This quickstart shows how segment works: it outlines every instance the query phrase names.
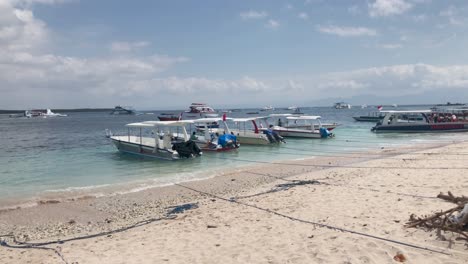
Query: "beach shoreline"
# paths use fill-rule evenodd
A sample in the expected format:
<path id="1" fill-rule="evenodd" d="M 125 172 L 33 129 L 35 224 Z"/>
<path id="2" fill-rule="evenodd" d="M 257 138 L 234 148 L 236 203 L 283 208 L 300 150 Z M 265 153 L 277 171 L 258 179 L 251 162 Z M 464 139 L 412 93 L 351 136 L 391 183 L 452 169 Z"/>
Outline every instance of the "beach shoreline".
<path id="1" fill-rule="evenodd" d="M 319 212 L 311 218 L 321 219 L 326 223 L 333 223 L 333 217 L 339 226 L 351 228 L 349 223 L 333 214 L 345 212 L 348 219 L 356 219 L 352 228 L 362 232 L 369 231 L 365 226 L 355 224 L 361 220 L 375 218 L 375 214 L 385 212 L 385 208 L 379 208 L 374 204 L 367 211 L 368 202 L 377 196 L 398 196 L 397 203 L 408 199 L 404 196 L 396 193 L 434 197 L 441 191 L 452 191 L 461 195 L 467 184 L 467 170 L 460 170 L 460 174 L 445 181 L 431 174 L 423 175 L 424 167 L 436 166 L 440 160 L 449 160 L 448 165 L 461 167 L 464 163 L 463 157 L 434 154 L 437 158 L 421 154 L 417 152 L 439 152 L 457 153 L 460 146 L 466 147 L 466 143 L 420 146 L 419 150 L 401 148 L 380 150 L 380 155 L 372 156 L 358 155 L 348 158 L 325 157 L 291 161 L 274 164 L 260 164 L 239 168 L 211 178 L 144 190 L 137 192 L 101 197 L 84 196 L 78 199 L 62 201 L 45 200 L 37 206 L 25 208 L 0 211 L 0 234 L 13 233 L 19 241 L 42 241 L 67 238 L 113 230 L 127 226 L 146 219 L 164 217 L 168 207 L 188 203 L 198 202 L 199 208 L 176 217 L 178 225 L 196 227 L 192 237 L 194 242 L 196 235 L 203 237 L 206 232 L 207 223 L 223 217 L 217 213 L 228 207 L 234 207 L 231 212 L 224 212 L 230 220 L 229 226 L 235 225 L 235 220 L 252 222 L 242 218 L 244 208 L 239 208 L 217 198 L 245 197 L 248 202 L 260 203 L 263 207 L 308 219 L 311 215 L 302 212 L 311 205 L 303 200 L 317 201 L 324 206 L 312 209 Z M 411 232 L 402 229 L 404 221 L 408 219 L 411 213 L 431 213 L 428 209 L 445 208 L 443 203 L 435 199 L 427 199 L 423 201 L 408 201 L 395 216 L 399 222 L 393 221 L 392 226 L 395 235 L 403 234 L 402 239 Z M 103 249 L 97 245 L 96 252 L 101 252 L 101 257 L 82 251 L 76 245 L 72 247 L 67 243 L 61 246 L 63 254 L 81 261 L 78 263 L 114 262 L 118 256 L 104 256 Z M 6 251 L 3 263 L 21 263 L 29 259 L 47 263 L 54 263 L 56 256 L 49 256 L 43 252 L 28 250 L 26 254 L 18 254 L 18 250 Z M 273 193 L 267 193 L 273 186 L 294 180 L 319 181 L 318 185 L 307 185 Z M 275 222 L 283 220 L 249 208 L 252 218 L 258 218 L 261 223 L 264 216 Z M 358 250 L 371 263 L 391 262 L 384 255 L 369 256 Z M 418 264 L 426 255 L 412 249 L 400 248 L 416 259 Z M 130 230 L 117 236 L 127 237 L 131 234 L 148 242 L 141 230 Z M 410 187 L 416 182 L 420 184 L 424 177 L 431 177 L 432 187 Z M 167 233 L 164 225 L 175 225 L 168 220 L 166 224 L 154 223 L 149 228 Z M 412 230 L 418 233 L 413 242 L 426 243 L 416 239 L 423 237 L 426 241 L 430 239 L 429 233 Z M 444 243 L 433 238 L 428 243 L 443 249 Z M 363 192 L 364 200 L 353 201 L 353 192 L 360 196 L 359 189 Z M 217 263 L 204 253 L 201 263 Z M 427 201 L 434 202 L 436 206 L 419 208 L 417 204 L 423 204 Z M 328 262 L 339 263 L 347 260 L 339 256 L 333 258 Z M 251 240 L 245 237 L 250 232 L 240 230 L 240 240 Z M 347 240 L 349 236 L 337 233 L 338 241 Z M 173 259 L 173 263 L 186 263 L 191 259 Z M 383 201 L 383 206 L 395 207 L 395 202 Z M 272 258 L 277 262 L 286 256 L 273 254 Z M 387 248 L 396 246 L 380 242 L 373 242 L 372 242 Z M 446 179 L 451 172 L 437 170 Z M 264 248 L 268 243 L 256 241 L 255 245 Z M 407 164 L 419 169 L 406 169 L 401 163 Z M 389 222 L 381 223 L 375 219 L 379 225 L 388 228 Z M 318 258 L 312 258 L 314 262 L 329 263 Z M 333 200 L 335 196 L 343 199 L 341 204 Z M 467 260 L 466 255 L 460 255 L 458 260 Z M 311 263 L 299 258 L 296 263 Z M 160 249 L 169 249 L 168 245 L 160 245 Z M 285 201 L 281 202 L 280 196 L 288 197 Z M 264 263 L 266 255 L 259 253 Z M 260 196 L 250 196 L 250 195 L 266 192 Z M 460 251 L 461 246 L 456 243 L 455 248 Z M 444 263 L 445 258 L 441 256 L 440 263 Z M 394 179 L 381 177 L 391 175 Z M 90 239 L 80 243 L 91 243 Z M 387 170 L 378 167 L 392 167 Z M 391 180 L 397 181 L 401 184 L 394 184 Z M 323 234 L 323 230 L 318 232 L 317 236 Z M 155 263 L 149 259 L 143 262 Z M 222 242 L 226 243 L 222 237 L 218 237 Z M 457 185 L 456 179 L 463 184 Z M 350 259 L 357 257 L 351 254 Z M 141 263 L 134 259 L 133 263 Z M 311 193 L 305 191 L 314 189 Z M 6 249 L 0 247 L 0 252 Z M 194 257 L 201 257 L 194 253 Z"/>

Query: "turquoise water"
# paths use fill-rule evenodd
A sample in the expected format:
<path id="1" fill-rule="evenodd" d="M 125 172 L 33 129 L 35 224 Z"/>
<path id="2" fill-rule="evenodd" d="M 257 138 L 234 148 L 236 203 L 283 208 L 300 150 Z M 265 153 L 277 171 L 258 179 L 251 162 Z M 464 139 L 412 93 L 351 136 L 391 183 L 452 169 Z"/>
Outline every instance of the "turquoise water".
<path id="1" fill-rule="evenodd" d="M 324 122 L 337 122 L 342 125 L 333 131 L 336 135 L 335 139 L 321 140 L 299 139 L 287 139 L 287 144 L 279 146 L 250 146 L 242 145 L 238 152 L 228 153 L 207 153 L 199 159 L 176 161 L 166 161 L 143 159 L 130 155 L 120 154 L 105 136 L 104 129 L 110 129 L 114 132 L 126 133 L 125 124 L 133 122 L 156 120 L 158 115 L 122 116 L 112 116 L 107 113 L 69 113 L 69 117 L 44 119 L 40 118 L 27 119 L 0 117 L 0 145 L 2 150 L 0 154 L 0 201 L 21 198 L 27 198 L 85 191 L 99 190 L 103 187 L 111 187 L 118 186 L 121 191 L 135 191 L 152 186 L 209 177 L 226 169 L 253 164 L 239 160 L 266 161 L 301 159 L 319 155 L 330 156 L 359 151 L 411 144 L 434 143 L 468 138 L 468 133 L 450 134 L 375 134 L 369 131 L 374 124 L 370 123 L 355 122 L 351 116 L 365 114 L 372 109 L 361 109 L 339 110 L 324 107 L 302 109 L 306 114 L 321 115 Z M 240 117 L 253 110 L 246 109 L 239 112 L 230 113 L 228 117 Z M 288 113 L 288 110 L 278 110 L 274 113 Z"/>

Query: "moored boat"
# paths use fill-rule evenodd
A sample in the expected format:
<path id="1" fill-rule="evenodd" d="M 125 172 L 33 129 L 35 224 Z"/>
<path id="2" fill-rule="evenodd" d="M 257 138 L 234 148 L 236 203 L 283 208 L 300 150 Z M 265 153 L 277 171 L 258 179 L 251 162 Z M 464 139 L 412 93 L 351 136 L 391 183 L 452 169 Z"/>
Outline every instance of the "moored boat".
<path id="1" fill-rule="evenodd" d="M 111 112 L 110 114 L 113 115 L 136 115 L 137 113 L 133 107 L 127 106 L 123 106 L 117 105 L 119 106 L 115 106 L 115 107 Z"/>
<path id="2" fill-rule="evenodd" d="M 337 109 L 351 109 L 352 106 L 350 104 L 343 102 L 337 102 L 336 104 L 335 102 L 334 108 Z"/>
<path id="3" fill-rule="evenodd" d="M 353 119 L 355 119 L 355 121 L 366 122 L 375 122 L 375 123 L 383 119 L 385 115 L 384 113 L 380 112 L 371 112 L 367 114 L 369 115 L 353 116 Z"/>
<path id="4" fill-rule="evenodd" d="M 454 118 L 439 118 L 440 115 L 429 110 L 414 110 L 410 111 L 384 111 L 385 117 L 370 130 L 376 133 L 425 133 L 448 132 L 464 132 L 468 131 L 468 123 L 464 120 L 461 121 L 456 119 L 456 115 Z"/>
<path id="5" fill-rule="evenodd" d="M 201 156 L 202 152 L 194 142 L 190 140 L 185 127 L 188 121 L 145 121 L 147 122 L 135 123 L 131 123 L 126 125 L 129 134 L 120 136 L 110 134 L 109 137 L 118 150 L 123 153 L 127 153 L 145 157 L 167 160 L 178 160 L 184 158 L 189 158 Z M 131 132 L 132 129 L 137 129 L 137 134 L 132 136 Z M 176 138 L 174 136 L 175 132 L 177 132 Z"/>

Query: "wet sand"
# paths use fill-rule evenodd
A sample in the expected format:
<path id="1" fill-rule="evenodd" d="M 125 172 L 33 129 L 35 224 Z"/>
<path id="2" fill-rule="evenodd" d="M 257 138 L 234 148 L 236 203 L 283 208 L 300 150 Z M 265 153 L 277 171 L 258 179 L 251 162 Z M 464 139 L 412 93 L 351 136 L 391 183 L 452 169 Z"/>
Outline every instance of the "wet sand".
<path id="1" fill-rule="evenodd" d="M 399 252 L 405 255 L 408 263 L 468 263 L 468 253 L 463 241 L 441 241 L 432 233 L 414 229 L 405 229 L 404 224 L 412 213 L 422 215 L 450 208 L 452 204 L 433 198 L 440 192 L 451 191 L 458 195 L 467 195 L 468 177 L 468 155 L 453 155 L 467 152 L 468 143 L 458 143 L 446 146 L 419 150 L 382 150 L 381 156 L 359 155 L 349 158 L 324 157 L 307 160 L 281 162 L 282 164 L 247 165 L 207 180 L 187 182 L 176 185 L 154 188 L 138 192 L 99 198 L 87 197 L 63 200 L 45 200 L 36 207 L 0 211 L 0 234 L 12 233 L 19 241 L 40 242 L 78 237 L 123 228 L 148 219 L 165 217 L 169 207 L 186 203 L 197 203 L 198 207 L 165 219 L 124 231 L 91 238 L 47 245 L 59 251 L 68 263 L 334 263 L 395 263 L 394 256 Z M 10 249 L 0 246 L 0 263 L 64 263 L 54 251 L 35 249 Z M 441 251 L 450 255 L 431 252 L 377 239 L 322 227 L 313 223 L 332 226 Z M 317 181 L 321 184 L 306 184 L 275 192 L 268 192 L 280 184 L 289 183 L 293 180 Z M 466 169 L 451 169 L 462 166 Z"/>

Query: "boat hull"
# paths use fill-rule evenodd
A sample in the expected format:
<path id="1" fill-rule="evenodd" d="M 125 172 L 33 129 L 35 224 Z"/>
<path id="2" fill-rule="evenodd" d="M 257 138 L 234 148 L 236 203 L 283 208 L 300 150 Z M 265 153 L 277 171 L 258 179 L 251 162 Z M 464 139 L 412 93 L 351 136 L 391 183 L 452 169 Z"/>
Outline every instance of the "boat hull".
<path id="1" fill-rule="evenodd" d="M 237 134 L 237 138 L 240 143 L 244 145 L 267 145 L 271 144 L 269 140 L 266 138 L 260 136 L 262 135 L 258 134 L 258 137 L 248 136 L 246 136 L 241 134 Z"/>
<path id="2" fill-rule="evenodd" d="M 373 127 L 372 131 L 376 133 L 431 133 L 454 132 L 468 132 L 468 123 L 462 123 L 456 122 L 458 123 L 444 123 L 422 124 L 405 124 L 391 125 L 381 126 L 383 125 Z"/>
<path id="3" fill-rule="evenodd" d="M 154 146 L 140 144 L 127 141 L 129 140 L 124 140 L 120 137 L 110 137 L 113 143 L 120 152 L 125 153 L 136 155 L 144 157 L 160 159 L 165 160 L 179 160 L 179 155 L 175 152 L 171 150 L 155 148 Z"/>
<path id="4" fill-rule="evenodd" d="M 311 138 L 320 139 L 321 137 L 321 136 L 319 132 L 309 131 L 289 130 L 273 130 L 276 132 L 281 136 L 283 137 L 302 138 Z"/>
<path id="5" fill-rule="evenodd" d="M 383 117 L 379 117 L 365 116 L 360 116 L 358 117 L 353 117 L 353 119 L 357 120 L 355 121 L 366 122 L 377 122 L 383 119 Z"/>

